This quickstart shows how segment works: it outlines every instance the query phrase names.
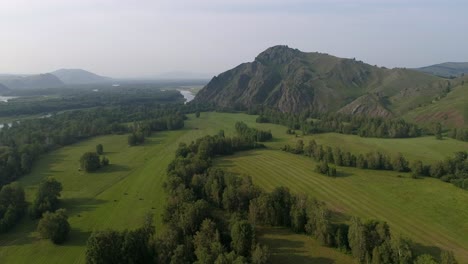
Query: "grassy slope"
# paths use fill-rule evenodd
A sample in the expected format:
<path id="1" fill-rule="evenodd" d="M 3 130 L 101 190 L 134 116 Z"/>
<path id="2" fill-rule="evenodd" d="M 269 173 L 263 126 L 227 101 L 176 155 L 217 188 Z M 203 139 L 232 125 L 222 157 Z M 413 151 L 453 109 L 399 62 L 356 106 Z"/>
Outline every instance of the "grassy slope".
<path id="1" fill-rule="evenodd" d="M 433 122 L 440 122 L 448 127 L 468 127 L 468 82 L 465 82 L 465 85 L 456 87 L 445 97 L 439 100 L 425 106 L 417 108 L 407 113 L 404 117 L 410 121 L 420 123 L 424 125 L 429 125 Z"/>
<path id="2" fill-rule="evenodd" d="M 274 141 L 267 144 L 272 148 L 278 148 L 286 142 L 295 143 L 295 137 L 285 134 L 286 127 L 268 124 L 255 124 L 255 116 L 240 114 L 203 113 L 198 120 L 191 116 L 186 125 L 186 129 L 179 131 L 157 133 L 143 146 L 129 148 L 126 143 L 126 136 L 108 136 L 91 139 L 47 154 L 35 165 L 32 173 L 23 177 L 20 181 L 26 190 L 28 200 L 31 201 L 39 181 L 46 176 L 53 176 L 63 183 L 64 190 L 62 194 L 63 205 L 69 212 L 72 231 L 69 241 L 61 246 L 55 246 L 44 240 L 39 240 L 35 229 L 37 222 L 26 219 L 9 233 L 0 235 L 0 263 L 84 263 L 85 242 L 91 231 L 107 228 L 133 228 L 139 225 L 144 214 L 150 211 L 154 213 L 157 228 L 161 228 L 160 214 L 164 204 L 164 195 L 161 185 L 165 177 L 165 168 L 173 157 L 175 149 L 179 142 L 189 142 L 203 135 L 216 133 L 220 129 L 224 129 L 227 135 L 232 135 L 235 122 L 241 120 L 251 125 L 264 129 L 271 129 L 275 137 Z M 86 151 L 93 151 L 97 143 L 102 143 L 112 164 L 109 168 L 94 174 L 85 174 L 77 171 L 79 156 Z M 314 246 L 314 241 L 309 239 L 297 242 L 302 239 L 293 234 L 281 231 L 265 234 L 266 239 L 278 236 L 293 241 L 291 245 L 280 244 L 282 254 L 303 255 L 311 254 L 298 252 L 294 245 L 298 243 L 304 243 L 304 247 L 310 248 L 314 257 L 329 258 L 328 249 Z M 365 139 L 349 136 L 327 134 L 314 137 L 331 138 L 333 142 L 342 137 L 348 145 L 355 141 L 365 151 L 373 149 L 380 141 L 375 139 Z M 449 140 L 441 142 L 434 140 L 432 150 L 441 153 L 440 156 L 449 154 L 451 149 L 442 147 L 447 143 L 453 143 Z M 334 250 L 337 263 L 347 263 L 338 259 L 347 259 Z M 382 148 L 394 146 L 393 140 L 389 140 L 387 146 L 383 142 Z M 419 139 L 408 139 L 401 143 L 403 145 Z M 467 148 L 459 142 L 452 147 Z M 431 153 L 420 153 L 423 157 L 430 158 Z M 449 185 L 437 182 L 436 186 L 448 187 Z M 422 148 L 416 148 L 412 152 L 419 152 Z M 282 181 L 280 176 L 276 182 Z M 424 144 L 429 144 L 427 140 Z"/>
<path id="3" fill-rule="evenodd" d="M 393 156 L 400 152 L 410 161 L 421 160 L 430 163 L 437 161 L 443 160 L 445 157 L 450 156 L 456 151 L 468 150 L 468 142 L 464 142 L 446 138 L 442 141 L 436 140 L 434 136 L 423 137 L 410 139 L 389 139 L 367 138 L 358 137 L 353 135 L 346 135 L 334 133 L 328 133 L 326 134 L 319 134 L 302 138 L 306 143 L 313 138 L 318 144 L 322 144 L 326 146 L 339 147 L 352 153 L 366 153 L 372 151 L 378 151 L 385 152 Z M 294 145 L 294 141 L 291 141 L 290 145 Z"/>
<path id="4" fill-rule="evenodd" d="M 406 175 L 397 178 L 398 173 L 364 170 L 352 168 L 337 168 L 341 177 L 331 178 L 313 172 L 316 163 L 309 158 L 295 155 L 275 150 L 259 150 L 223 158 L 218 165 L 235 172 L 251 174 L 255 183 L 269 190 L 277 186 L 287 186 L 293 191 L 299 193 L 306 193 L 326 202 L 335 210 L 346 214 L 359 216 L 367 219 L 372 218 L 388 221 L 393 230 L 411 238 L 418 243 L 418 250 L 430 250 L 437 255 L 437 249 L 431 247 L 436 246 L 453 250 L 463 264 L 468 261 L 468 205 L 468 192 L 434 179 L 425 179 L 415 180 Z"/>

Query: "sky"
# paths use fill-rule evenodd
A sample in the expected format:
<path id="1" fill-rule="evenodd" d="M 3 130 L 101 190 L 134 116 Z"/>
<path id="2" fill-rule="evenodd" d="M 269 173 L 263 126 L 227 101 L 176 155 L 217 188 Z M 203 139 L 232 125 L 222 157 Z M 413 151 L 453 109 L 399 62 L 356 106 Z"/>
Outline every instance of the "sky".
<path id="1" fill-rule="evenodd" d="M 286 45 L 303 51 L 328 53 L 339 57 L 354 58 L 375 65 L 390 67 L 418 67 L 449 61 L 468 61 L 468 1 L 463 0 L 299 0 L 92 0 L 0 0 L 0 73 L 45 73 L 61 68 L 81 68 L 106 76 L 127 78 L 132 77 L 155 77 L 165 73 L 194 74 L 205 77 L 216 75 L 244 62 L 253 61 L 256 55 L 273 45 Z"/>

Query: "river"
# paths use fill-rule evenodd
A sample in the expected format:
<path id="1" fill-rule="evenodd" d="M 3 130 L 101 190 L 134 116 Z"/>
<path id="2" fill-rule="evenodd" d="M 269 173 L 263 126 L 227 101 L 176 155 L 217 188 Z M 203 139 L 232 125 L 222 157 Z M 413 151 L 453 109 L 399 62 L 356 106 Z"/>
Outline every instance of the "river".
<path id="1" fill-rule="evenodd" d="M 192 91 L 188 90 L 186 90 L 178 89 L 179 92 L 183 95 L 186 100 L 185 104 L 186 103 L 187 103 L 194 99 L 195 95 Z"/>
<path id="2" fill-rule="evenodd" d="M 13 99 L 18 97 L 6 96 L 0 96 L 0 102 L 8 102 L 8 100 Z"/>

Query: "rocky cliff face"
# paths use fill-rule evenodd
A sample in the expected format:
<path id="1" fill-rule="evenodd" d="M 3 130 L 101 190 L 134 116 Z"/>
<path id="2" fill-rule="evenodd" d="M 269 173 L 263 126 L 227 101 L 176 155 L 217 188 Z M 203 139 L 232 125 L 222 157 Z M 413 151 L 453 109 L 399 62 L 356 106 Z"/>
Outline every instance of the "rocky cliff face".
<path id="1" fill-rule="evenodd" d="M 430 96 L 439 94 L 442 89 L 433 83 L 443 82 L 440 78 L 410 70 L 402 69 L 387 69 L 369 65 L 353 59 L 338 58 L 327 54 L 315 53 L 307 53 L 284 46 L 275 46 L 259 54 L 253 62 L 242 64 L 213 78 L 196 96 L 194 103 L 212 103 L 222 108 L 244 109 L 256 105 L 261 104 L 276 108 L 284 112 L 292 112 L 297 113 L 305 111 L 325 112 L 336 111 L 352 114 L 362 114 L 374 116 L 392 116 L 408 109 L 424 94 L 430 101 Z M 401 97 L 402 91 L 411 96 Z"/>

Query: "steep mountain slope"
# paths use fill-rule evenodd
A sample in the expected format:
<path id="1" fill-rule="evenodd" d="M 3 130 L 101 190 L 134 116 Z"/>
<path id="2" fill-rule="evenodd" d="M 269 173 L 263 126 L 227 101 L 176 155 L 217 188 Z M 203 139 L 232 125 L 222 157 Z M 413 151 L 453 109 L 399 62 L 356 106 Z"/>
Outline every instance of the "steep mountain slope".
<path id="1" fill-rule="evenodd" d="M 110 78 L 101 76 L 81 69 L 61 69 L 50 73 L 61 80 L 63 82 L 66 84 L 88 84 L 99 83 L 110 82 L 113 80 Z"/>
<path id="2" fill-rule="evenodd" d="M 403 116 L 407 119 L 407 120 L 429 126 L 434 122 L 441 122 L 444 127 L 452 128 L 453 127 L 468 127 L 468 76 L 464 76 L 453 81 L 454 87 L 441 96 L 436 98 L 430 103 L 414 109 Z"/>
<path id="3" fill-rule="evenodd" d="M 28 75 L 24 76 L 16 75 L 11 75 L 1 76 L 0 83 L 4 85 L 10 89 L 32 89 L 51 88 L 61 87 L 65 84 L 55 76 L 51 74 L 47 73 L 48 74 Z"/>
<path id="4" fill-rule="evenodd" d="M 274 46 L 259 54 L 253 62 L 242 64 L 233 69 L 216 76 L 199 92 L 194 100 L 195 103 L 213 103 L 218 107 L 242 109 L 261 104 L 276 108 L 284 112 L 300 112 L 308 110 L 318 112 L 340 111 L 346 113 L 352 113 L 376 116 L 390 116 L 399 115 L 420 104 L 429 102 L 443 91 L 447 85 L 446 80 L 412 70 L 379 68 L 353 59 L 345 59 L 319 53 L 307 53 L 284 46 Z"/>
<path id="5" fill-rule="evenodd" d="M 415 69 L 415 70 L 438 76 L 445 77 L 458 77 L 462 75 L 463 74 L 468 74 L 468 62 L 447 62 L 445 63 L 437 64 L 429 66 L 419 68 Z"/>

